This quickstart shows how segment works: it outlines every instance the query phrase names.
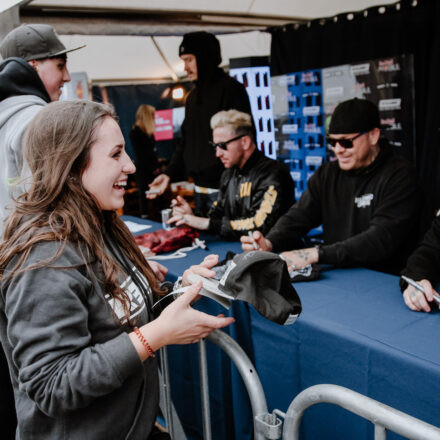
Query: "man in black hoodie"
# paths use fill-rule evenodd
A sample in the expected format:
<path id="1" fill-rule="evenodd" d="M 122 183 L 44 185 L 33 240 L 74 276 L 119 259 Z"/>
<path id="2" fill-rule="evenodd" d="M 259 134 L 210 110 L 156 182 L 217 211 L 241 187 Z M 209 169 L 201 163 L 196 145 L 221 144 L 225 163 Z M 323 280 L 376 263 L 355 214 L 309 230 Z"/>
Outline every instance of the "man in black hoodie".
<path id="1" fill-rule="evenodd" d="M 212 34 L 203 31 L 185 34 L 178 53 L 185 64 L 185 69 L 190 80 L 195 82 L 195 87 L 188 95 L 185 106 L 185 119 L 182 126 L 182 142 L 176 148 L 166 172 L 158 176 L 149 187 L 153 190 L 158 190 L 160 195 L 165 191 L 170 181 L 190 177 L 194 178 L 195 188 L 195 214 L 202 217 L 206 216 L 213 202 L 217 199 L 220 177 L 224 169 L 214 150 L 209 144 L 211 140 L 210 119 L 216 113 L 222 110 L 236 109 L 245 113 L 251 114 L 249 99 L 245 87 L 218 67 L 221 61 L 220 45 L 218 39 Z M 155 198 L 158 194 L 151 194 L 148 198 Z"/>
<path id="2" fill-rule="evenodd" d="M 382 271 L 396 273 L 402 269 L 407 257 L 416 244 L 420 229 L 420 216 L 424 199 L 417 183 L 414 169 L 406 159 L 394 152 L 385 139 L 380 139 L 380 120 L 377 106 L 369 101 L 355 98 L 341 103 L 336 107 L 331 120 L 327 142 L 338 160 L 323 164 L 309 180 L 307 189 L 300 199 L 274 226 L 266 237 L 255 231 L 253 237 L 261 250 L 288 251 L 283 253 L 290 267 L 300 268 L 309 264 L 318 262 L 342 266 L 363 266 Z M 322 224 L 324 244 L 318 247 L 299 249 L 303 246 L 302 239 L 309 230 Z M 242 237 L 243 250 L 252 250 L 253 246 L 249 237 Z"/>

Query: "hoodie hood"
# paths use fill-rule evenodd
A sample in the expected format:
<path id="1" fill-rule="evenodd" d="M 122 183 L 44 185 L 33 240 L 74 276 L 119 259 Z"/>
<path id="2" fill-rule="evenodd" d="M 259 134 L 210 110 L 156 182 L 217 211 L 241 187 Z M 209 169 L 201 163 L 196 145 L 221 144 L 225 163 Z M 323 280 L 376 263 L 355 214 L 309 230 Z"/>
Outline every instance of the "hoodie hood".
<path id="1" fill-rule="evenodd" d="M 218 67 L 221 62 L 221 54 L 219 41 L 214 34 L 203 31 L 185 34 L 179 48 L 179 56 L 186 54 L 192 54 L 196 57 L 197 63 L 197 72 L 198 78 L 197 82 L 204 82 L 205 80 L 210 78 L 219 70 Z"/>
<path id="2" fill-rule="evenodd" d="M 44 85 L 36 71 L 23 59 L 13 57 L 7 59 L 0 63 L 0 101 L 13 96 L 24 95 L 33 95 L 39 97 L 48 103 L 51 101 Z"/>

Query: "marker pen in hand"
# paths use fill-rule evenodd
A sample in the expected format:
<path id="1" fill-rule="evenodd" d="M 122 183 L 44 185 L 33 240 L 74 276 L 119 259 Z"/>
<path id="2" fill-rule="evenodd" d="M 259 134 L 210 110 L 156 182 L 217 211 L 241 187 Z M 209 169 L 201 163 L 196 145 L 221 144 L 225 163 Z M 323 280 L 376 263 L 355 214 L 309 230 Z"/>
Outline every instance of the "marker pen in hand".
<path id="1" fill-rule="evenodd" d="M 257 249 L 259 248 L 257 243 L 256 242 L 253 237 L 253 233 L 252 231 L 248 231 L 248 236 L 251 238 L 253 246 L 255 250 L 259 250 Z"/>
<path id="2" fill-rule="evenodd" d="M 400 277 L 410 285 L 412 286 L 423 293 L 426 294 L 425 288 L 410 278 L 403 275 Z M 433 295 L 434 300 L 438 303 L 440 304 L 440 297 L 436 296 L 438 295 Z"/>

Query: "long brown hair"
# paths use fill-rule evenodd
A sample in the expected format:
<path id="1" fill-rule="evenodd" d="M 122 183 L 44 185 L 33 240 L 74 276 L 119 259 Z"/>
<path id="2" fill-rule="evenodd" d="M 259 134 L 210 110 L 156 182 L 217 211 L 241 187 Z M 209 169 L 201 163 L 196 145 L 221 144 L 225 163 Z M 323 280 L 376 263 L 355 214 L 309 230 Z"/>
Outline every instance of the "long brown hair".
<path id="1" fill-rule="evenodd" d="M 137 109 L 135 126 L 139 127 L 140 129 L 150 137 L 154 135 L 155 127 L 155 107 L 150 105 L 144 104 Z"/>
<path id="2" fill-rule="evenodd" d="M 121 270 L 117 263 L 105 252 L 103 229 L 107 228 L 121 250 L 147 279 L 152 290 L 157 293 L 161 293 L 155 276 L 126 226 L 113 211 L 101 211 L 92 195 L 82 186 L 81 177 L 88 164 L 92 145 L 96 140 L 97 129 L 107 117 L 116 118 L 112 107 L 88 101 L 65 101 L 51 103 L 38 113 L 27 129 L 24 140 L 25 157 L 32 174 L 32 181 L 28 190 L 16 200 L 15 208 L 7 219 L 4 232 L 3 241 L 0 245 L 0 281 L 9 279 L 25 271 L 49 265 L 59 257 L 67 243 L 75 245 L 80 253 L 86 267 L 90 270 L 89 262 L 98 261 L 103 269 L 104 279 L 99 280 L 105 292 L 123 305 L 126 319 L 129 320 L 130 302 L 128 295 L 119 287 L 118 276 Z M 45 241 L 55 241 L 61 243 L 55 255 L 45 260 L 26 267 L 25 264 L 34 246 Z M 5 268 L 16 255 L 17 261 L 12 270 L 6 273 Z"/>

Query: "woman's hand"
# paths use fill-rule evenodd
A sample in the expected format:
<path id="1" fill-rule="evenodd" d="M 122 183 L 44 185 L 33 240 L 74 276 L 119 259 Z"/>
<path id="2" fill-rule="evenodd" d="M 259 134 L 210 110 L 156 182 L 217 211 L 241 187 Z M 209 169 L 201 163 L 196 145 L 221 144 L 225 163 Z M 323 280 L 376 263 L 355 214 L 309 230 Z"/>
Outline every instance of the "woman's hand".
<path id="1" fill-rule="evenodd" d="M 148 262 L 150 266 L 157 278 L 160 282 L 163 282 L 168 272 L 168 270 L 166 267 L 155 261 L 149 260 Z"/>
<path id="2" fill-rule="evenodd" d="M 203 261 L 203 262 L 198 265 L 194 265 L 185 271 L 182 277 L 182 286 L 187 286 L 192 283 L 188 280 L 188 276 L 192 273 L 202 276 L 206 278 L 211 278 L 216 274 L 211 268 L 217 264 L 220 256 L 213 254 L 209 254 Z"/>
<path id="3" fill-rule="evenodd" d="M 207 337 L 213 330 L 227 326 L 234 322 L 234 317 L 213 316 L 191 308 L 191 304 L 200 298 L 198 294 L 202 286 L 202 282 L 198 282 L 191 287 L 163 310 L 161 314 L 153 323 L 159 328 L 160 337 L 160 346 L 175 344 L 185 344 L 197 342 L 201 339 Z"/>
<path id="4" fill-rule="evenodd" d="M 159 317 L 153 321 L 141 327 L 140 330 L 154 351 L 166 345 L 175 344 L 184 344 L 197 342 L 201 339 L 207 337 L 213 330 L 227 326 L 236 321 L 231 317 L 224 317 L 224 315 L 213 316 L 199 311 L 192 308 L 190 305 L 200 298 L 199 292 L 203 284 L 200 281 L 189 287 L 187 291 L 181 295 L 163 310 Z M 197 274 L 201 276 L 209 278 L 214 276 L 215 272 L 211 268 L 218 263 L 218 255 L 211 255 L 206 257 L 201 264 L 192 266 L 183 275 L 182 283 L 184 287 L 191 284 L 188 279 L 189 274 Z M 129 336 L 142 361 L 146 359 L 149 355 L 133 331 Z"/>

